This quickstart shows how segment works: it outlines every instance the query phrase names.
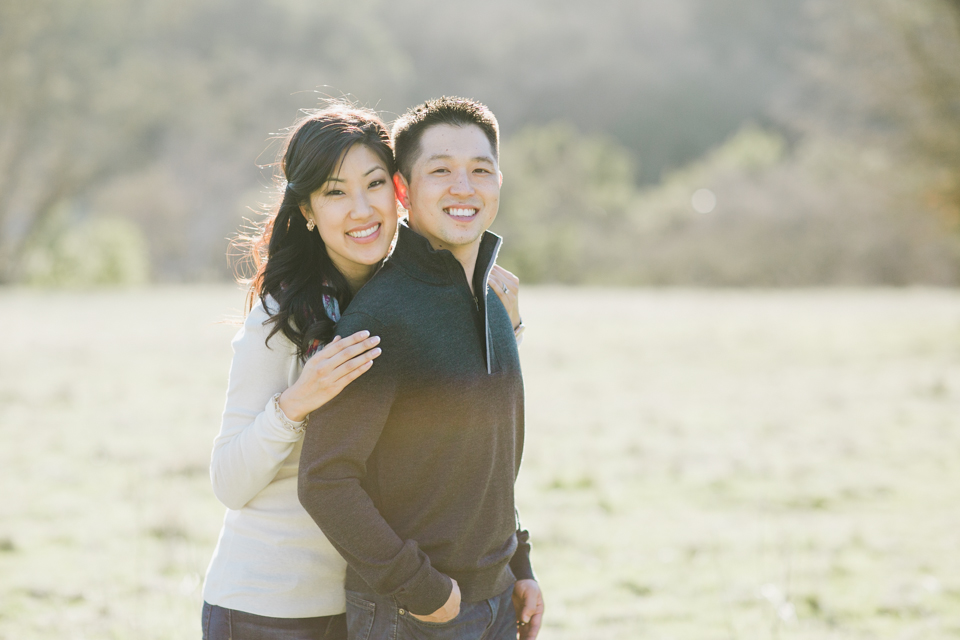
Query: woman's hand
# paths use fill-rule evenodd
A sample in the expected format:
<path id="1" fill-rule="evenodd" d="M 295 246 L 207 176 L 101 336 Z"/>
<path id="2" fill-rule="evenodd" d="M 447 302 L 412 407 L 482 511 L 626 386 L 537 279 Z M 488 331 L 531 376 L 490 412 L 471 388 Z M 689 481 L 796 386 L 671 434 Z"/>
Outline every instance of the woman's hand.
<path id="1" fill-rule="evenodd" d="M 307 360 L 297 381 L 280 395 L 279 402 L 280 408 L 289 419 L 296 422 L 304 421 L 308 414 L 320 407 L 336 396 L 350 383 L 371 367 L 373 359 L 380 355 L 381 349 L 375 346 L 380 342 L 379 336 L 369 337 L 369 331 L 361 331 L 343 339 L 337 336 L 321 350 Z"/>
<path id="2" fill-rule="evenodd" d="M 521 318 L 519 308 L 519 279 L 513 274 L 498 265 L 494 265 L 491 271 L 488 279 L 488 283 L 493 289 L 502 302 L 511 320 L 514 330 L 521 324 Z"/>

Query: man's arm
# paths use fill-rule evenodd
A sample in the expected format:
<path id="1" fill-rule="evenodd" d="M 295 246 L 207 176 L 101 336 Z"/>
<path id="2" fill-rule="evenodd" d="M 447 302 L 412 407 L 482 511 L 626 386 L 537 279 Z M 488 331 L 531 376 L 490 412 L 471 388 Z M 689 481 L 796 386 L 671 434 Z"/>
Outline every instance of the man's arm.
<path id="1" fill-rule="evenodd" d="M 429 615 L 442 608 L 452 593 L 452 579 L 432 567 L 428 557 L 413 540 L 402 540 L 384 519 L 361 484 L 368 460 L 376 445 L 391 409 L 397 389 L 402 356 L 389 331 L 374 319 L 361 313 L 348 313 L 338 325 L 338 335 L 349 335 L 364 328 L 381 337 L 382 352 L 369 371 L 350 384 L 335 398 L 312 414 L 305 434 L 299 469 L 299 498 L 302 505 L 349 564 L 373 590 L 380 594 L 393 596 L 414 614 Z"/>

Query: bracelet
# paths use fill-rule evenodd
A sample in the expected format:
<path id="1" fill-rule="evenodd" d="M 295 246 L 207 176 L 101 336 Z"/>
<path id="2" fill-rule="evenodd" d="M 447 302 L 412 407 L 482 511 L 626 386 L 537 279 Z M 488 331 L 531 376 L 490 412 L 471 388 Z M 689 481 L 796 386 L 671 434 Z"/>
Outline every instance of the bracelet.
<path id="1" fill-rule="evenodd" d="M 282 393 L 277 393 L 272 398 L 272 404 L 275 416 L 284 428 L 299 435 L 305 431 L 306 423 L 306 418 L 304 421 L 298 422 L 293 421 L 286 416 L 279 404 L 279 399 Z"/>

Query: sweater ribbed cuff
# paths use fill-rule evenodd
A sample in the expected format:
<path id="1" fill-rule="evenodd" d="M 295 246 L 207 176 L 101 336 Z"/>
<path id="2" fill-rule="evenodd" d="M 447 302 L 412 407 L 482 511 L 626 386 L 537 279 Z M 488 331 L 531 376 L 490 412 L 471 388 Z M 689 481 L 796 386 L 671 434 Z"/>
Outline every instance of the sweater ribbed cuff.
<path id="1" fill-rule="evenodd" d="M 411 612 L 418 615 L 430 615 L 440 609 L 449 599 L 453 586 L 450 578 L 432 567 L 428 561 L 421 570 L 422 574 L 421 578 L 410 587 L 405 589 L 396 595 L 398 602 Z"/>

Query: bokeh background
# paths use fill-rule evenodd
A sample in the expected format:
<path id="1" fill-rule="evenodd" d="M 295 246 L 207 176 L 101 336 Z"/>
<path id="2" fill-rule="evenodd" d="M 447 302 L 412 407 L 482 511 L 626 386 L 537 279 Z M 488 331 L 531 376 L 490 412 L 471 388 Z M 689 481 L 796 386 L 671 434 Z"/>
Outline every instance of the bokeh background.
<path id="1" fill-rule="evenodd" d="M 199 638 L 200 587 L 224 512 L 209 488 L 206 462 L 218 425 L 235 319 L 243 313 L 227 241 L 271 199 L 275 135 L 325 98 L 345 96 L 392 119 L 420 100 L 443 94 L 475 97 L 492 107 L 502 126 L 503 205 L 493 229 L 506 237 L 501 263 L 522 277 L 529 439 L 517 494 L 549 605 L 544 638 L 960 638 L 960 476 L 960 159 L 960 3 L 956 0 L 627 0 L 454 3 L 431 0 L 87 0 L 0 0 L 0 374 L 0 638 Z"/>

